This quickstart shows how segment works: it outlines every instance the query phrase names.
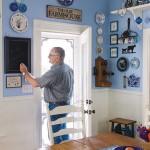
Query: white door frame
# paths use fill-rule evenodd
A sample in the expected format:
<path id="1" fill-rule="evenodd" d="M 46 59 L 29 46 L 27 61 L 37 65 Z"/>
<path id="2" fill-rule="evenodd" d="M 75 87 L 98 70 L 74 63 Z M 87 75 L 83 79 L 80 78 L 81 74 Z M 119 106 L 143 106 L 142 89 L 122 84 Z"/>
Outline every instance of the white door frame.
<path id="1" fill-rule="evenodd" d="M 142 124 L 146 125 L 147 127 L 147 123 L 148 119 L 147 121 L 148 118 L 146 114 L 147 114 L 147 110 L 149 110 L 150 108 L 150 29 L 144 29 L 143 32 L 143 97 L 142 106 L 143 104 L 142 109 Z"/>
<path id="2" fill-rule="evenodd" d="M 41 50 L 41 33 L 43 32 L 47 32 L 62 33 L 79 35 L 85 31 L 87 28 L 89 31 L 89 41 L 88 41 L 90 46 L 89 51 L 91 57 L 92 49 L 92 31 L 91 27 L 87 26 L 63 23 L 46 21 L 38 20 L 34 20 L 33 23 L 33 71 L 33 75 L 36 76 L 40 76 L 41 72 L 41 68 L 39 67 L 41 63 L 41 58 L 40 54 Z M 41 144 L 41 110 L 40 112 L 41 108 L 40 109 L 41 100 L 40 89 L 36 89 L 34 93 L 34 96 L 36 100 L 37 104 L 36 112 L 37 114 L 37 118 L 35 128 L 35 136 L 36 138 L 35 145 L 40 146 Z M 89 59 L 90 69 L 91 67 L 91 60 L 93 59 Z M 91 80 L 91 74 L 89 74 L 90 78 Z M 38 131 L 40 132 L 37 132 Z"/>

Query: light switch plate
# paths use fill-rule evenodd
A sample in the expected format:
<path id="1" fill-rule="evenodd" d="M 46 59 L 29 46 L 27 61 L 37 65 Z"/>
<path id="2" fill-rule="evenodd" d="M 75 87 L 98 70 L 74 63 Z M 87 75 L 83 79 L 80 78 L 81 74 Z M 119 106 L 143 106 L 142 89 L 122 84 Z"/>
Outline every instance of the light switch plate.
<path id="1" fill-rule="evenodd" d="M 33 89 L 32 91 L 32 85 L 23 85 L 22 88 L 22 93 L 32 93 Z"/>

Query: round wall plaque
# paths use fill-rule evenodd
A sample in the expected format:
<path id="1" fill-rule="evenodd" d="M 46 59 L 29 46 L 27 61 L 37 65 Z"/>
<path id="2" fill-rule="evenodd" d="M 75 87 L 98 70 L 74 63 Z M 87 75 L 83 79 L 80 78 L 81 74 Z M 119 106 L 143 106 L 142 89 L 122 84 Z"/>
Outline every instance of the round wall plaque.
<path id="1" fill-rule="evenodd" d="M 124 57 L 120 57 L 117 62 L 117 67 L 119 71 L 123 72 L 127 70 L 128 66 L 128 60 Z"/>

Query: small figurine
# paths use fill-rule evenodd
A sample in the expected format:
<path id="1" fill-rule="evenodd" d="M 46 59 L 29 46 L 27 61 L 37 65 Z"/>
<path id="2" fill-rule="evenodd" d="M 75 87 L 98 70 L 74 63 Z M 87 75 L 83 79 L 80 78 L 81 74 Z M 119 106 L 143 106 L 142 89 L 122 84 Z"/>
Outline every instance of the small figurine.
<path id="1" fill-rule="evenodd" d="M 128 8 L 133 6 L 133 1 L 131 0 L 126 0 L 125 7 Z"/>
<path id="2" fill-rule="evenodd" d="M 137 0 L 138 5 L 143 5 L 144 4 L 144 0 Z"/>
<path id="3" fill-rule="evenodd" d="M 131 45 L 133 46 L 129 46 L 126 48 L 122 48 L 122 54 L 132 53 L 136 53 L 134 51 L 134 47 L 135 49 L 136 45 Z"/>

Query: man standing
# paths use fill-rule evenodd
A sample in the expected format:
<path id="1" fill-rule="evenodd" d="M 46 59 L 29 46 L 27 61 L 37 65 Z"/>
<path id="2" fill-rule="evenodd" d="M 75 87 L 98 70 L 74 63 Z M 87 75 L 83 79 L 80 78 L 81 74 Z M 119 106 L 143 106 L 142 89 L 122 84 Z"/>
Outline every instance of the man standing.
<path id="1" fill-rule="evenodd" d="M 48 57 L 49 59 L 49 61 L 52 65 L 51 69 L 41 76 L 36 78 L 29 73 L 26 66 L 22 63 L 20 65 L 20 70 L 24 75 L 27 80 L 32 86 L 36 88 L 37 87 L 44 88 L 44 98 L 45 102 L 49 103 L 49 109 L 51 110 L 58 106 L 67 105 L 69 105 L 72 97 L 74 80 L 73 77 L 73 71 L 68 65 L 64 63 L 65 53 L 64 49 L 60 47 L 55 47 L 51 49 L 51 50 Z M 55 137 L 54 139 L 54 143 L 57 144 L 58 144 L 63 141 L 69 139 L 69 135 L 65 135 L 63 136 Z M 62 129 L 66 128 L 66 124 L 59 124 L 52 127 L 54 133 Z M 56 120 L 59 118 L 65 117 L 67 115 L 65 114 L 61 115 L 55 115 L 51 116 L 51 120 Z"/>

